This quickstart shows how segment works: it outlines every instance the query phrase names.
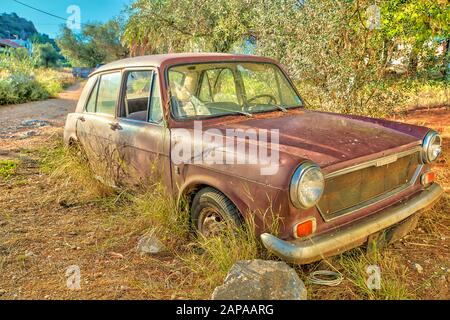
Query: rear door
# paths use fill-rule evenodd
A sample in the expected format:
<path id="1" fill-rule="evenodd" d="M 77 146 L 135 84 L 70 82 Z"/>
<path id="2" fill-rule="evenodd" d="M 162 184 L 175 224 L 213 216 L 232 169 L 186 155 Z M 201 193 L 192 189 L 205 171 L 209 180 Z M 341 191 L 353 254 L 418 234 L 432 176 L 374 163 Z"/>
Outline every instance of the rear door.
<path id="1" fill-rule="evenodd" d="M 163 118 L 159 75 L 156 69 L 150 68 L 142 68 L 140 69 L 126 69 L 123 73 L 123 83 L 118 120 L 118 125 L 122 129 L 118 131 L 116 144 L 124 160 L 121 181 L 127 184 L 153 183 L 161 180 L 170 190 L 171 182 L 169 150 L 170 146 L 170 134 Z"/>
<path id="2" fill-rule="evenodd" d="M 121 70 L 102 74 L 98 78 L 96 83 L 91 91 L 83 112 L 79 117 L 77 123 L 77 136 L 86 153 L 94 173 L 101 180 L 110 185 L 117 185 L 119 174 L 120 176 L 120 168 L 117 164 L 121 162 L 121 156 L 116 147 L 115 142 L 120 128 L 117 123 L 116 116 L 116 112 L 118 104 L 121 85 Z"/>

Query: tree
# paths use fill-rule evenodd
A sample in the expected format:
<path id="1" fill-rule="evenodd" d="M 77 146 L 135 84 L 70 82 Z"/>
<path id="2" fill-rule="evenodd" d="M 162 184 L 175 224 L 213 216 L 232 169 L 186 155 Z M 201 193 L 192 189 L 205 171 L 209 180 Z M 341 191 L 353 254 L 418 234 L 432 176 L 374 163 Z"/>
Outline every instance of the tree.
<path id="1" fill-rule="evenodd" d="M 43 44 L 35 44 L 33 48 L 33 57 L 35 61 L 35 64 L 40 67 L 45 67 L 47 68 L 51 66 L 55 67 L 57 63 L 61 58 L 60 54 L 58 53 L 51 43 L 47 43 Z"/>
<path id="2" fill-rule="evenodd" d="M 56 41 L 48 36 L 47 34 L 35 33 L 28 39 L 34 44 L 44 44 L 49 43 L 54 47 L 57 52 L 61 51 L 60 50 L 56 43 Z"/>
<path id="3" fill-rule="evenodd" d="M 450 36 L 450 11 L 446 0 L 393 0 L 382 2 L 382 31 L 386 40 L 394 45 L 400 42 L 410 46 L 409 69 L 412 74 L 416 74 L 419 59 L 426 51 L 425 44 L 431 40 L 436 39 L 448 39 Z"/>
<path id="4" fill-rule="evenodd" d="M 57 43 L 60 48 L 62 53 L 69 61 L 74 66 L 78 66 L 95 67 L 96 65 L 106 63 L 126 57 L 129 51 L 120 43 L 121 29 L 119 22 L 113 20 L 103 24 L 92 24 L 84 26 L 81 34 L 76 34 L 67 28 L 63 28 L 61 36 L 57 39 Z"/>
<path id="5" fill-rule="evenodd" d="M 225 52 L 229 51 L 237 44 L 241 44 L 245 37 L 249 36 L 253 26 L 252 17 L 254 0 L 230 0 L 226 1 L 222 0 L 137 0 L 131 7 L 129 13 L 130 17 L 126 25 L 123 39 L 133 54 L 155 53 L 185 51 L 212 51 Z"/>
<path id="6" fill-rule="evenodd" d="M 257 53 L 275 58 L 288 67 L 290 73 L 299 85 L 300 89 L 312 103 L 323 110 L 381 115 L 391 112 L 401 95 L 392 93 L 387 87 L 386 67 L 391 60 L 393 48 L 400 42 L 409 44 L 420 53 L 425 43 L 437 35 L 448 36 L 449 11 L 442 0 L 327 0 L 285 0 L 281 1 L 265 0 L 136 0 L 129 10 L 129 19 L 126 25 L 123 39 L 133 55 L 170 52 L 203 51 L 236 52 L 250 39 L 255 39 Z M 367 9 L 375 4 L 380 8 L 381 21 L 373 27 L 369 25 L 370 16 Z"/>

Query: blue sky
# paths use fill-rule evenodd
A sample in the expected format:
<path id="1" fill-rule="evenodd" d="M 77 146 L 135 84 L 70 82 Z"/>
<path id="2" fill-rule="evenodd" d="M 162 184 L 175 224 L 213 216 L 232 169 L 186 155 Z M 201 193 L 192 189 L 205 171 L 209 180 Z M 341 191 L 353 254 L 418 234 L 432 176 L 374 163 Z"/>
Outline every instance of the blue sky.
<path id="1" fill-rule="evenodd" d="M 80 8 L 82 23 L 93 22 L 104 22 L 114 17 L 119 15 L 126 5 L 133 1 L 130 0 L 19 0 L 21 2 L 61 17 L 69 17 L 70 15 L 66 11 L 69 6 L 76 5 Z M 31 20 L 34 24 L 38 32 L 47 34 L 51 37 L 56 37 L 60 29 L 62 23 L 64 26 L 64 21 L 47 15 L 26 7 L 11 0 L 0 0 L 0 13 L 4 12 L 9 13 L 15 12 L 21 17 Z"/>

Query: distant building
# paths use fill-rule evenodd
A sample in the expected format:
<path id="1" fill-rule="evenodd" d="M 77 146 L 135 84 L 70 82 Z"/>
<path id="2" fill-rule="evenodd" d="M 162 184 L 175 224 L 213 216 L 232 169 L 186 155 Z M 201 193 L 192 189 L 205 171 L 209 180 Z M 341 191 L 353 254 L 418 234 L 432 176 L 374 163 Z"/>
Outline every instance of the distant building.
<path id="1" fill-rule="evenodd" d="M 6 50 L 7 49 L 14 48 L 12 49 L 22 48 L 20 47 L 27 49 L 30 55 L 32 54 L 33 47 L 31 41 L 27 40 L 17 39 L 0 39 L 0 52 L 2 52 Z"/>

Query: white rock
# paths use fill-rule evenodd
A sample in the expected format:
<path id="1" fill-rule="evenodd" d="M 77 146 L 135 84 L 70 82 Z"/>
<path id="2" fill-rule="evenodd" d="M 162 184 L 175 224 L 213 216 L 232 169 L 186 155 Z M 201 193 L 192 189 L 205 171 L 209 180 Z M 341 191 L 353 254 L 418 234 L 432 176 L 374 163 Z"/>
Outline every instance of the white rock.
<path id="1" fill-rule="evenodd" d="M 166 249 L 164 245 L 159 239 L 156 235 L 156 229 L 152 229 L 152 230 L 140 238 L 140 239 L 137 245 L 137 251 L 142 253 L 149 254 L 156 254 L 161 252 L 166 251 Z"/>
<path id="2" fill-rule="evenodd" d="M 413 264 L 415 265 L 413 265 L 416 271 L 420 274 L 424 273 L 423 272 L 423 268 L 420 264 L 416 263 Z"/>

